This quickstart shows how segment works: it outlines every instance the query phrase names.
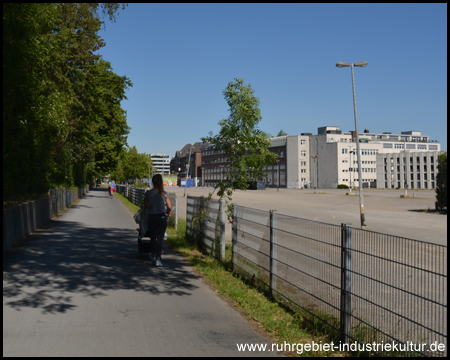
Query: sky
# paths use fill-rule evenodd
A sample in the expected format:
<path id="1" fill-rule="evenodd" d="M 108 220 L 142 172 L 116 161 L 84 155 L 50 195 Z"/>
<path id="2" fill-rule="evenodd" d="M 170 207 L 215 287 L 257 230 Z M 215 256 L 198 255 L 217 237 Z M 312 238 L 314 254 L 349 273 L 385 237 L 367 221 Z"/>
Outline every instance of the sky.
<path id="1" fill-rule="evenodd" d="M 336 68 L 336 62 L 356 63 L 367 60 L 368 67 L 355 68 L 355 88 L 359 132 L 367 128 L 371 133 L 417 131 L 441 143 L 441 150 L 447 150 L 447 4 L 130 4 L 120 12 L 115 23 L 105 19 L 105 29 L 99 32 L 107 45 L 98 51 L 118 75 L 128 77 L 134 85 L 126 93 L 128 100 L 122 101 L 122 108 L 127 111 L 127 122 L 131 129 L 128 139 L 129 147 L 135 146 L 140 153 L 168 155 L 172 157 L 188 143 L 194 144 L 211 131 L 216 135 L 220 130 L 219 121 L 229 116 L 228 106 L 223 96 L 227 84 L 237 78 L 243 78 L 245 84 L 250 84 L 259 100 L 262 119 L 258 128 L 274 136 L 281 130 L 290 135 L 299 135 L 304 132 L 316 134 L 319 126 L 337 126 L 345 132 L 355 129 L 351 68 Z"/>

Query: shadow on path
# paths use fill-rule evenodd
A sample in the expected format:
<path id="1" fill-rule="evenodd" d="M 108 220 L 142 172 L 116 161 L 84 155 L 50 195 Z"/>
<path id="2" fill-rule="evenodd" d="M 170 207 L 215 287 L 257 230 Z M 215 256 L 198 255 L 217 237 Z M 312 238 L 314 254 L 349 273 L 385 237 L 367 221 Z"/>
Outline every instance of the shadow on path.
<path id="1" fill-rule="evenodd" d="M 4 305 L 20 310 L 26 307 L 39 308 L 44 313 L 64 313 L 77 307 L 72 300 L 74 293 L 93 298 L 104 296 L 106 291 L 130 289 L 141 292 L 146 292 L 156 295 L 164 293 L 179 296 L 189 295 L 197 287 L 190 284 L 190 280 L 199 278 L 191 272 L 180 256 L 172 253 L 166 248 L 163 256 L 164 268 L 156 268 L 144 255 L 140 260 L 136 260 L 137 246 L 137 231 L 128 229 L 87 227 L 83 224 L 75 222 L 57 220 L 51 222 L 36 235 L 9 250 L 3 254 L 3 295 Z"/>

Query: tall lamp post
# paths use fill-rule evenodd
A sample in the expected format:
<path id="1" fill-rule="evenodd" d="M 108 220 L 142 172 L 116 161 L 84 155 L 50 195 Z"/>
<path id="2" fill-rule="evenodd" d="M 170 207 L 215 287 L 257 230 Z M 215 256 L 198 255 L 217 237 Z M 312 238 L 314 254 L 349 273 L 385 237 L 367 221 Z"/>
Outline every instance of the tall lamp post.
<path id="1" fill-rule="evenodd" d="M 359 183 L 360 210 L 361 226 L 362 229 L 365 229 L 366 224 L 365 223 L 365 214 L 363 193 L 362 180 L 361 155 L 359 139 L 359 135 L 357 117 L 356 99 L 355 90 L 354 71 L 354 67 L 365 67 L 369 64 L 367 62 L 349 63 L 339 62 L 335 66 L 340 68 L 347 67 L 351 67 L 352 80 L 353 96 L 354 109 L 355 127 L 356 136 L 357 154 L 358 167 Z"/>

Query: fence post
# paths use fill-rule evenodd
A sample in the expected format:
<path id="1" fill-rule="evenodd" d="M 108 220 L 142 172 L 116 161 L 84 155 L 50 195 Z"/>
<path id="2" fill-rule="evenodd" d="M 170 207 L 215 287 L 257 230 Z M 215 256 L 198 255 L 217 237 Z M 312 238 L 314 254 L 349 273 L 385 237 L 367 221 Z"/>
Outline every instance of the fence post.
<path id="1" fill-rule="evenodd" d="M 233 210 L 232 227 L 232 255 L 233 271 L 235 268 L 236 263 L 237 265 L 237 250 L 238 252 L 237 245 L 237 205 L 233 203 L 232 206 Z"/>
<path id="2" fill-rule="evenodd" d="M 225 199 L 220 199 L 220 203 L 219 207 L 220 211 L 220 257 L 222 262 L 224 263 L 225 261 Z"/>
<path id="3" fill-rule="evenodd" d="M 177 231 L 178 227 L 178 207 L 177 198 L 177 194 L 176 192 L 174 193 L 175 197 L 175 201 L 174 199 L 175 204 L 173 204 L 173 208 L 175 211 L 175 228 Z"/>
<path id="4" fill-rule="evenodd" d="M 341 294 L 340 317 L 340 335 L 342 343 L 347 343 L 350 341 L 351 325 L 351 234 L 352 224 L 341 224 Z"/>
<path id="5" fill-rule="evenodd" d="M 200 209 L 205 209 L 205 213 L 203 217 L 202 215 L 200 226 L 200 239 L 201 245 L 203 248 L 204 240 L 205 221 L 206 211 L 206 207 L 205 196 L 201 196 L 201 200 Z"/>
<path id="6" fill-rule="evenodd" d="M 270 210 L 270 293 L 274 296 L 277 289 L 277 210 Z"/>

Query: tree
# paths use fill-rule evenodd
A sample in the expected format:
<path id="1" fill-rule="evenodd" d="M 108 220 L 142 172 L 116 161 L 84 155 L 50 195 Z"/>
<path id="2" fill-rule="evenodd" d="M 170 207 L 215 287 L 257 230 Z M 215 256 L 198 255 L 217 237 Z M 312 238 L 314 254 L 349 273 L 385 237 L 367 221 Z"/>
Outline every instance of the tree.
<path id="1" fill-rule="evenodd" d="M 447 152 L 446 152 L 438 156 L 438 172 L 436 180 L 436 198 L 439 208 L 442 209 L 447 207 Z"/>
<path id="2" fill-rule="evenodd" d="M 278 133 L 277 136 L 277 137 L 282 136 L 287 136 L 288 134 L 281 129 Z"/>
<path id="3" fill-rule="evenodd" d="M 122 152 L 114 169 L 111 173 L 111 178 L 113 178 L 117 181 L 123 181 L 129 179 L 140 179 L 148 176 L 149 169 L 147 163 L 152 161 L 149 155 L 144 153 L 138 153 L 138 152 L 135 146 Z M 152 163 L 150 169 L 150 174 L 152 171 Z"/>
<path id="4" fill-rule="evenodd" d="M 255 96 L 250 84 L 245 86 L 243 78 L 239 78 L 229 83 L 223 92 L 224 97 L 229 106 L 229 117 L 220 121 L 220 132 L 214 136 L 210 131 L 209 136 L 201 138 L 202 142 L 214 143 L 216 151 L 223 151 L 228 157 L 229 164 L 225 175 L 225 179 L 219 180 L 213 191 L 208 195 L 209 200 L 216 190 L 219 198 L 225 198 L 227 203 L 231 200 L 233 191 L 237 189 L 248 189 L 249 183 L 265 179 L 265 174 L 262 170 L 264 166 L 273 164 L 279 156 L 269 151 L 271 143 L 263 131 L 256 127 L 262 119 L 259 107 L 259 98 Z M 228 216 L 231 220 L 231 205 L 228 205 Z"/>
<path id="5" fill-rule="evenodd" d="M 8 197 L 22 198 L 46 192 L 51 185 L 83 185 L 94 176 L 106 173 L 116 166 L 119 153 L 125 145 L 129 128 L 126 123 L 126 113 L 120 106 L 120 101 L 125 99 L 125 89 L 133 85 L 126 77 L 113 73 L 110 64 L 94 53 L 105 44 L 98 34 L 102 24 L 98 12 L 101 8 L 104 15 L 115 21 L 115 14 L 120 6 L 116 3 L 100 4 L 62 3 L 51 4 L 3 3 L 3 198 Z"/>

